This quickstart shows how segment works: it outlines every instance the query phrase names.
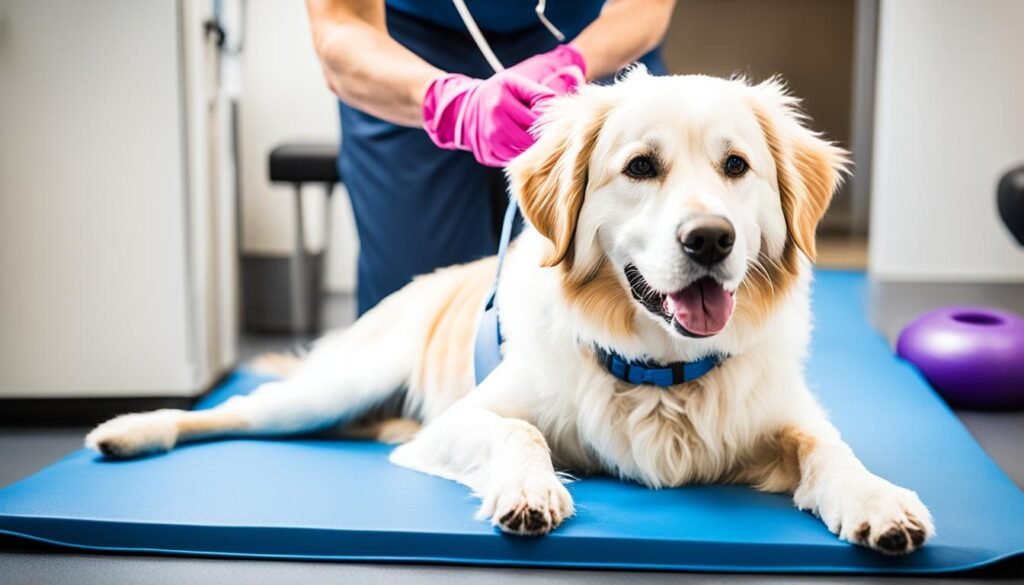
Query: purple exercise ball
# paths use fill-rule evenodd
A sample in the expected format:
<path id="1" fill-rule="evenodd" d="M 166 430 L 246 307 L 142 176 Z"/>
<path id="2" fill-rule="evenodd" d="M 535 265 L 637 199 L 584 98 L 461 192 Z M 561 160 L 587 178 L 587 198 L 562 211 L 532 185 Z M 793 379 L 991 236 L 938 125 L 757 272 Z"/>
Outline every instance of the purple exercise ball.
<path id="1" fill-rule="evenodd" d="M 902 331 L 897 342 L 897 353 L 918 367 L 930 384 L 952 405 L 985 409 L 1007 409 L 1024 407 L 1024 318 L 1010 312 L 987 308 L 964 306 L 952 306 L 931 311 L 917 318 Z"/>

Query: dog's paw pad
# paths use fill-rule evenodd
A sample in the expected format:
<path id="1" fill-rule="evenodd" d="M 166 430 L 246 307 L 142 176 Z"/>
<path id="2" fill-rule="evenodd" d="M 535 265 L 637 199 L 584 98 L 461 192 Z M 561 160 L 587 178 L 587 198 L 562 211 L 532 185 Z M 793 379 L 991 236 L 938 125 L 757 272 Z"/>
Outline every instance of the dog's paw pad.
<path id="1" fill-rule="evenodd" d="M 556 520 L 549 510 L 524 506 L 509 511 L 500 518 L 497 523 L 502 530 L 515 534 L 530 535 L 540 535 L 551 531 L 556 526 Z"/>
<path id="2" fill-rule="evenodd" d="M 884 531 L 877 538 L 871 539 L 869 534 L 861 543 L 889 554 L 905 554 L 920 548 L 931 535 L 931 529 L 926 527 L 916 518 L 907 512 L 906 518 L 899 520 Z"/>
<path id="3" fill-rule="evenodd" d="M 848 533 L 841 529 L 840 535 L 854 543 L 874 549 L 888 555 L 901 555 L 910 553 L 921 547 L 934 533 L 934 528 L 928 511 L 914 492 L 887 483 L 857 497 L 844 516 L 843 526 L 850 526 L 852 530 Z"/>
<path id="4" fill-rule="evenodd" d="M 86 436 L 85 445 L 96 450 L 108 458 L 131 458 L 170 450 L 177 441 L 177 411 L 163 410 L 146 413 L 122 415 L 100 425 Z"/>
<path id="5" fill-rule="evenodd" d="M 539 536 L 549 532 L 574 513 L 571 497 L 566 489 L 555 477 L 533 485 L 525 483 L 494 491 L 485 501 L 481 513 L 491 516 L 492 523 L 507 533 L 524 536 Z"/>
<path id="6" fill-rule="evenodd" d="M 120 441 L 114 438 L 105 438 L 90 442 L 89 446 L 93 447 L 103 455 L 112 458 L 127 458 L 133 455 L 134 450 L 130 444 L 124 441 Z"/>
<path id="7" fill-rule="evenodd" d="M 906 551 L 909 539 L 905 531 L 900 526 L 894 526 L 885 532 L 872 543 L 878 549 L 891 554 L 899 554 Z"/>
<path id="8" fill-rule="evenodd" d="M 926 528 L 914 518 L 909 518 L 909 525 L 906 529 L 911 541 L 912 547 L 916 549 L 924 544 L 927 539 L 929 539 L 934 529 Z"/>

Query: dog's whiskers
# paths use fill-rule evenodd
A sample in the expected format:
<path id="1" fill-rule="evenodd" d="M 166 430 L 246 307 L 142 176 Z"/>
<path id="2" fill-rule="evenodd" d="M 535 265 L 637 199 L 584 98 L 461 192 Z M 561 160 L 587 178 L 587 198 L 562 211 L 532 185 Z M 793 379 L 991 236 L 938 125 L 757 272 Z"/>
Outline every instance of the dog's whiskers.
<path id="1" fill-rule="evenodd" d="M 759 279 L 763 279 L 767 285 L 769 293 L 773 302 L 776 300 L 776 293 L 773 282 L 768 269 L 761 261 L 769 263 L 774 270 L 778 270 L 778 265 L 769 257 L 760 250 L 757 258 L 748 260 L 748 267 L 752 268 Z M 750 285 L 745 281 L 740 284 L 749 288 Z"/>

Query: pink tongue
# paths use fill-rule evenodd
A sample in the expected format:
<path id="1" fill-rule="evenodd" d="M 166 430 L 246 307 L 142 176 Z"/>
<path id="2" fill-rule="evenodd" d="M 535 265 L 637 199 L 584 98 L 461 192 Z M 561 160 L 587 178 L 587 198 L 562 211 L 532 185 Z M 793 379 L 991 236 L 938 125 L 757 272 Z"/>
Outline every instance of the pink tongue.
<path id="1" fill-rule="evenodd" d="M 664 306 L 686 330 L 697 335 L 713 335 L 724 329 L 732 313 L 734 304 L 733 296 L 729 293 L 717 282 L 710 278 L 702 278 L 684 289 L 666 296 Z"/>

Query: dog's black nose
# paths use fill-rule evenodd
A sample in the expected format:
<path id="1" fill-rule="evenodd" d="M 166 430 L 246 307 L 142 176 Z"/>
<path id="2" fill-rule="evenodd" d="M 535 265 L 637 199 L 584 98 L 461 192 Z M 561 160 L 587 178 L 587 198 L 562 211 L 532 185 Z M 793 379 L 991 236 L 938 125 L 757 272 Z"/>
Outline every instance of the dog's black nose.
<path id="1" fill-rule="evenodd" d="M 732 223 L 722 216 L 707 214 L 692 217 L 683 222 L 678 231 L 679 238 L 685 253 L 692 260 L 704 266 L 711 266 L 724 260 L 731 252 L 735 239 L 735 231 Z"/>

